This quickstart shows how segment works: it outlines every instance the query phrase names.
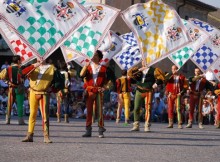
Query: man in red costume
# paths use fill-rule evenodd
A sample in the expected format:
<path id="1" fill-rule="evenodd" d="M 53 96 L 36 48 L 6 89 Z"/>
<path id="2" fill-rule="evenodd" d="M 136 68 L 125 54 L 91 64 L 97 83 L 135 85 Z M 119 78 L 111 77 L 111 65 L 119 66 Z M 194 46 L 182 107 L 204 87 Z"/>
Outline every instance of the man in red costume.
<path id="1" fill-rule="evenodd" d="M 103 55 L 101 51 L 97 50 L 93 57 L 89 65 L 84 66 L 80 73 L 80 77 L 84 77 L 85 84 L 84 82 L 84 87 L 86 91 L 86 105 L 87 109 L 86 124 L 86 133 L 81 137 L 91 137 L 92 133 L 92 125 L 93 107 L 93 103 L 95 103 L 95 107 L 97 112 L 99 132 L 99 136 L 100 138 L 104 138 L 104 134 L 103 134 L 106 130 L 104 127 L 103 112 L 103 108 L 102 110 L 103 104 L 103 93 L 105 89 L 105 85 L 106 85 L 108 79 L 107 78 L 106 72 L 107 68 L 106 66 L 100 64 L 100 60 L 102 59 Z"/>
<path id="2" fill-rule="evenodd" d="M 202 106 L 203 100 L 205 96 L 204 93 L 205 93 L 204 90 L 206 90 L 206 92 L 212 89 L 212 84 L 208 81 L 206 80 L 205 75 L 201 74 L 201 72 L 199 68 L 195 68 L 194 72 L 195 74 L 196 75 L 189 78 L 190 94 L 190 102 L 189 115 L 188 126 L 187 124 L 186 128 L 192 128 L 192 124 L 193 120 L 194 112 L 196 105 L 198 108 L 198 118 L 199 128 L 202 129 L 203 129 L 203 126 L 202 121 L 203 123 Z"/>
<path id="3" fill-rule="evenodd" d="M 168 124 L 167 128 L 173 128 L 174 107 L 175 104 L 176 108 L 176 109 L 178 121 L 178 128 L 180 129 L 184 128 L 182 127 L 181 110 L 181 96 L 184 94 L 188 87 L 188 84 L 186 79 L 184 75 L 180 74 L 178 74 L 178 67 L 175 65 L 173 65 L 171 71 L 172 69 L 172 74 L 167 76 L 166 83 L 166 94 L 168 95 L 167 99 L 168 105 L 168 114 L 169 126 Z"/>

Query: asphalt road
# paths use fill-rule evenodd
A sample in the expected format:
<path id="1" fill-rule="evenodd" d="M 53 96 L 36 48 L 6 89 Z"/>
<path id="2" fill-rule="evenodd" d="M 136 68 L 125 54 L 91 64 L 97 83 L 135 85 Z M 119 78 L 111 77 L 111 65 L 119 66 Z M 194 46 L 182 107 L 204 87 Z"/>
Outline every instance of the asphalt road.
<path id="1" fill-rule="evenodd" d="M 103 139 L 98 138 L 98 131 L 97 123 L 94 124 L 92 138 L 82 138 L 81 136 L 85 130 L 85 120 L 70 119 L 70 124 L 62 123 L 57 123 L 55 118 L 51 118 L 50 125 L 50 135 L 53 142 L 52 144 L 43 144 L 43 134 L 41 124 L 41 118 L 38 118 L 37 124 L 35 128 L 34 139 L 34 143 L 22 143 L 21 140 L 25 137 L 27 130 L 27 126 L 18 126 L 16 118 L 12 119 L 11 125 L 5 125 L 2 114 L 0 117 L 0 162 L 51 162 L 69 161 L 76 162 L 80 161 L 85 162 L 156 162 L 220 162 L 220 129 L 215 129 L 214 125 L 205 125 L 205 129 L 201 130 L 195 124 L 192 129 L 177 129 L 177 125 L 172 129 L 167 129 L 165 123 L 152 123 L 151 132 L 146 134 L 143 130 L 144 123 L 141 123 L 141 127 L 140 132 L 130 132 L 132 125 L 125 126 L 121 123 L 117 126 L 114 121 L 105 121 L 105 127 L 107 130 Z"/>

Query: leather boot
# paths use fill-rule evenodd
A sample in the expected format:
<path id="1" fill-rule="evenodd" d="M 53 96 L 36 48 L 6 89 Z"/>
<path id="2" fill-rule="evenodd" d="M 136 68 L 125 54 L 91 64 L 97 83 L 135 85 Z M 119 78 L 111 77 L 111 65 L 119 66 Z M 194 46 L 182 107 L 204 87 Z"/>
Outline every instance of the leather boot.
<path id="1" fill-rule="evenodd" d="M 6 124 L 10 124 L 10 118 L 7 114 L 6 117 Z"/>
<path id="2" fill-rule="evenodd" d="M 169 119 L 169 126 L 168 124 L 167 128 L 173 128 L 173 119 L 169 118 L 168 121 Z"/>
<path id="3" fill-rule="evenodd" d="M 69 118 L 68 114 L 64 114 L 64 121 L 65 123 L 69 123 Z"/>
<path id="4" fill-rule="evenodd" d="M 147 122 L 145 122 L 144 132 L 145 131 L 146 132 L 150 132 L 150 124 Z"/>
<path id="5" fill-rule="evenodd" d="M 23 142 L 33 142 L 33 133 L 30 133 L 28 132 L 26 137 L 21 141 Z"/>
<path id="6" fill-rule="evenodd" d="M 188 120 L 188 124 L 187 124 L 186 128 L 192 128 L 192 121 L 190 120 Z"/>
<path id="7" fill-rule="evenodd" d="M 129 131 L 139 131 L 139 121 L 135 121 L 133 124 L 133 128 Z"/>
<path id="8" fill-rule="evenodd" d="M 202 122 L 199 122 L 199 129 L 204 129 Z"/>
<path id="9" fill-rule="evenodd" d="M 19 118 L 18 121 L 18 125 L 26 125 L 26 123 L 25 123 L 23 118 Z"/>
<path id="10" fill-rule="evenodd" d="M 220 121 L 218 119 L 217 121 L 216 128 L 219 129 L 220 127 Z"/>
<path id="11" fill-rule="evenodd" d="M 99 131 L 99 136 L 97 137 L 101 138 L 104 138 L 104 134 L 103 133 L 107 130 L 103 127 L 99 127 L 98 133 Z"/>
<path id="12" fill-rule="evenodd" d="M 60 123 L 61 121 L 61 114 L 57 114 L 57 122 Z"/>
<path id="13" fill-rule="evenodd" d="M 183 129 L 183 128 L 182 124 L 178 124 L 178 129 Z"/>
<path id="14" fill-rule="evenodd" d="M 90 126 L 86 127 L 86 131 L 85 134 L 82 135 L 82 137 L 91 137 L 92 135 L 92 128 L 93 127 Z"/>
<path id="15" fill-rule="evenodd" d="M 45 131 L 44 134 L 44 143 L 52 143 L 52 142 L 49 138 L 49 132 Z"/>

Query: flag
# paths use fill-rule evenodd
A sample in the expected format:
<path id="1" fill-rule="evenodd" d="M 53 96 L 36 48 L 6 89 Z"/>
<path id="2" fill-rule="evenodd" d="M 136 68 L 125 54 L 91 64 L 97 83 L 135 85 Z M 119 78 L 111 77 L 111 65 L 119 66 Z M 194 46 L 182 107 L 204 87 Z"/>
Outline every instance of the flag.
<path id="1" fill-rule="evenodd" d="M 76 1 L 74 0 L 63 1 L 59 0 L 29 0 L 25 1 L 15 0 L 1 0 L 0 11 L 0 17 L 21 39 L 33 52 L 37 57 L 41 59 L 45 59 L 63 43 L 81 24 L 85 22 L 88 17 L 90 16 L 86 9 Z"/>
<path id="2" fill-rule="evenodd" d="M 122 50 L 117 53 L 113 58 L 114 60 L 121 69 L 129 69 L 141 62 L 141 59 L 142 57 L 140 53 L 140 50 L 135 37 L 134 36 L 133 32 L 132 32 L 121 35 L 120 37 L 123 41 L 122 48 Z"/>
<path id="3" fill-rule="evenodd" d="M 179 49 L 170 55 L 169 54 L 169 59 L 180 69 L 190 58 L 208 39 L 209 36 L 208 33 L 201 29 L 195 25 L 190 21 L 189 21 L 182 19 L 183 24 L 184 24 L 187 29 L 187 31 L 190 36 L 192 40 L 192 41 L 190 44 L 186 45 L 180 49 Z"/>
<path id="4" fill-rule="evenodd" d="M 201 29 L 205 30 L 209 35 L 209 39 L 202 45 L 192 57 L 191 60 L 204 72 L 208 70 L 209 70 L 212 65 L 218 58 L 220 54 L 220 32 L 218 29 L 207 23 L 197 19 L 191 19 L 191 22 Z"/>
<path id="5" fill-rule="evenodd" d="M 109 46 L 111 47 L 107 50 L 103 52 L 103 57 L 101 61 L 100 61 L 102 65 L 106 65 L 113 57 L 116 54 L 121 50 L 123 41 L 122 41 L 120 37 L 112 31 L 109 31 L 109 33 L 111 38 L 112 39 L 108 42 L 112 44 L 108 45 Z M 80 55 L 75 53 L 73 61 L 80 65 L 80 66 L 84 66 L 86 63 L 90 62 L 91 59 L 90 58 L 83 55 Z"/>
<path id="6" fill-rule="evenodd" d="M 111 47 L 107 50 L 103 52 L 103 59 L 101 60 L 101 64 L 104 65 L 105 65 L 119 52 L 122 48 L 123 40 L 116 34 L 112 31 L 110 31 L 110 33 L 111 39 L 109 43 L 111 43 L 110 46 Z"/>
<path id="7" fill-rule="evenodd" d="M 111 37 L 110 32 L 109 30 L 102 42 L 98 49 L 99 50 L 103 52 L 108 50 L 111 46 L 112 42 L 111 41 Z"/>
<path id="8" fill-rule="evenodd" d="M 149 2 L 136 4 L 130 7 L 121 13 L 122 17 L 128 26 L 133 32 L 138 42 L 143 59 L 146 63 L 150 66 L 155 63 L 166 57 L 171 53 L 187 44 L 191 41 L 190 37 L 187 32 L 185 27 L 182 22 L 179 16 L 173 8 L 167 5 L 160 0 L 150 0 Z"/>
<path id="9" fill-rule="evenodd" d="M 21 56 L 22 64 L 25 64 L 36 58 L 36 57 L 33 53 L 31 49 L 25 44 L 13 30 L 2 21 L 0 21 L 0 32 L 4 39 L 7 43 L 9 47 L 14 55 L 18 55 Z"/>
<path id="10" fill-rule="evenodd" d="M 85 55 L 90 58 L 92 58 L 95 52 L 99 47 L 102 41 L 109 30 L 109 29 L 115 20 L 120 10 L 117 9 L 103 4 L 93 3 L 85 3 L 84 5 L 90 14 L 91 14 L 90 21 L 88 21 L 83 25 L 76 31 L 74 33 L 64 44 L 61 48 L 64 48 L 63 52 L 66 49 L 72 51 L 74 57 L 74 53 L 78 53 L 80 55 Z M 68 57 L 69 61 L 73 60 L 75 58 L 71 57 L 73 58 Z M 64 53 L 64 57 L 66 57 L 65 52 Z"/>

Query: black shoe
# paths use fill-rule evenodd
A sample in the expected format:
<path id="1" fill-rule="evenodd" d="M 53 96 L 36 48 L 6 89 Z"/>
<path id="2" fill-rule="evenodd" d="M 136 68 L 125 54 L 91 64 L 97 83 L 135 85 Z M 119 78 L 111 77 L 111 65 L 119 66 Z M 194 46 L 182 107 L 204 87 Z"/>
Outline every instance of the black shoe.
<path id="1" fill-rule="evenodd" d="M 91 137 L 92 135 L 91 131 L 86 131 L 86 133 L 81 136 L 83 137 Z"/>

